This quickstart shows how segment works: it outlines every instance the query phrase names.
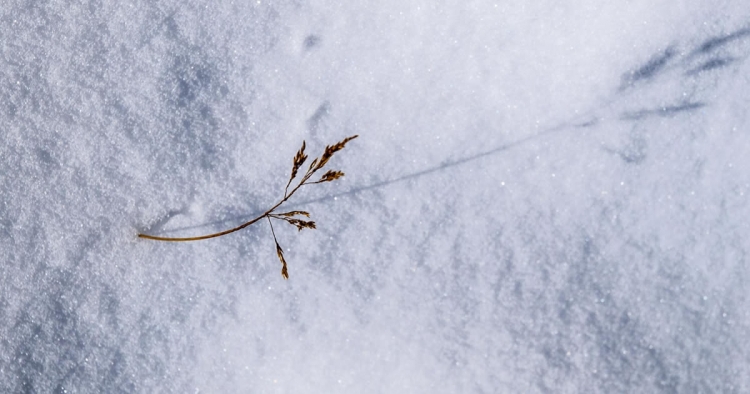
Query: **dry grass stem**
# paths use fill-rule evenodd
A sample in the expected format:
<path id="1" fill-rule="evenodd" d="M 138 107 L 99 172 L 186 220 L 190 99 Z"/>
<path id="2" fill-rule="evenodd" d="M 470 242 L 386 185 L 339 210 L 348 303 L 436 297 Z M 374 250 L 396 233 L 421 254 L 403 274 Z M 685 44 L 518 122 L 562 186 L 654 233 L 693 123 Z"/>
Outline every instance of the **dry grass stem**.
<path id="1" fill-rule="evenodd" d="M 283 197 L 274 205 L 261 215 L 236 227 L 221 232 L 193 237 L 163 237 L 144 234 L 137 234 L 141 238 L 153 240 L 174 242 L 195 241 L 223 236 L 240 230 L 251 225 L 264 218 L 268 220 L 276 247 L 277 255 L 282 265 L 281 275 L 288 280 L 288 266 L 275 234 L 271 219 L 280 220 L 294 226 L 300 231 L 304 228 L 316 229 L 315 222 L 294 218 L 298 216 L 311 217 L 307 211 L 292 211 L 281 213 L 274 212 L 298 190 L 304 185 L 314 184 L 333 181 L 343 176 L 343 172 L 336 170 L 328 170 L 318 181 L 309 182 L 310 178 L 319 170 L 325 166 L 335 153 L 343 149 L 348 142 L 358 137 L 356 134 L 333 145 L 327 146 L 321 156 L 313 160 L 308 169 L 296 186 L 289 190 L 301 167 L 308 157 L 304 151 L 306 146 L 304 140 L 301 148 L 297 152 L 294 158 L 290 177 L 285 187 Z"/>

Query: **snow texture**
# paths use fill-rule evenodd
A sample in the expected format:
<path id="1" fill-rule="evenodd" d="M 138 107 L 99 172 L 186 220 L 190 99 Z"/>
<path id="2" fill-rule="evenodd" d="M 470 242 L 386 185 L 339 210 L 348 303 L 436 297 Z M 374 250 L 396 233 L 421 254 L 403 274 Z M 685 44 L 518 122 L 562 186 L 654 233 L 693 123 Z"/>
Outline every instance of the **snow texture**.
<path id="1" fill-rule="evenodd" d="M 710 2 L 686 1 L 356 1 L 41 1 L 3 0 L 0 21 L 0 393 L 162 392 L 167 393 L 558 393 L 605 392 L 680 393 L 750 393 L 750 272 L 747 265 L 750 251 L 750 11 L 745 0 Z M 351 134 L 360 134 L 328 166 L 347 172 L 343 180 L 303 189 L 288 207 L 312 211 L 318 230 L 275 229 L 289 262 L 290 280 L 283 281 L 269 228 L 263 221 L 231 236 L 191 243 L 165 243 L 136 238 L 141 231 L 167 236 L 199 235 L 232 227 L 271 206 L 282 194 L 294 155 L 304 139 L 311 155 Z"/>

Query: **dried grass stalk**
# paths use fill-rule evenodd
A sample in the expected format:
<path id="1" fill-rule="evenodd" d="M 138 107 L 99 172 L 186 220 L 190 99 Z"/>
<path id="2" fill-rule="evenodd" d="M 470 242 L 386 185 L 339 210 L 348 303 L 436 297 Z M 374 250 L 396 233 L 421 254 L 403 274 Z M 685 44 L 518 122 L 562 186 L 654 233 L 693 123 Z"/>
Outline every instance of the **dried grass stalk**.
<path id="1" fill-rule="evenodd" d="M 334 170 L 328 170 L 318 181 L 309 182 L 310 178 L 319 170 L 325 166 L 335 153 L 343 149 L 348 142 L 358 137 L 357 134 L 332 145 L 327 146 L 321 156 L 313 160 L 305 174 L 296 186 L 289 192 L 289 188 L 308 156 L 304 152 L 306 145 L 304 140 L 301 148 L 297 152 L 293 160 L 293 165 L 290 177 L 285 187 L 283 198 L 261 215 L 239 226 L 221 232 L 193 237 L 163 237 L 144 234 L 137 234 L 141 238 L 153 240 L 174 242 L 195 241 L 219 237 L 238 231 L 255 223 L 264 218 L 268 220 L 276 246 L 277 255 L 282 265 L 281 275 L 288 280 L 288 272 L 287 263 L 283 255 L 283 251 L 276 238 L 271 219 L 281 220 L 294 226 L 300 231 L 304 228 L 316 229 L 315 222 L 298 219 L 294 216 L 304 216 L 309 218 L 310 214 L 305 211 L 291 211 L 278 214 L 274 212 L 292 196 L 298 190 L 304 185 L 334 181 L 345 175 L 342 171 Z"/>

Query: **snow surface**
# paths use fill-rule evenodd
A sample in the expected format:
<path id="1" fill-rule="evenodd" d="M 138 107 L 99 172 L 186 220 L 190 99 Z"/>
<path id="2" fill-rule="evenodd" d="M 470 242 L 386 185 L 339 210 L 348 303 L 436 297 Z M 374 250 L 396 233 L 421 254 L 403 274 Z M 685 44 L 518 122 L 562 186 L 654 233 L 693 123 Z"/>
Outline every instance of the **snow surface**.
<path id="1" fill-rule="evenodd" d="M 750 11 L 745 0 L 712 2 L 680 1 L 431 1 L 324 2 L 316 1 L 2 1 L 0 19 L 0 392 L 349 393 L 750 392 L 750 273 L 748 269 L 750 194 Z M 137 239 L 140 230 L 167 236 L 191 236 L 230 228 L 271 206 L 281 195 L 295 151 L 305 139 L 311 155 L 352 133 L 361 135 L 333 159 L 329 167 L 347 172 L 345 179 L 304 189 L 288 207 L 311 211 L 319 229 L 303 231 L 275 226 L 289 264 L 290 280 L 283 281 L 268 225 L 263 222 L 229 236 L 193 243 L 166 243 Z"/>

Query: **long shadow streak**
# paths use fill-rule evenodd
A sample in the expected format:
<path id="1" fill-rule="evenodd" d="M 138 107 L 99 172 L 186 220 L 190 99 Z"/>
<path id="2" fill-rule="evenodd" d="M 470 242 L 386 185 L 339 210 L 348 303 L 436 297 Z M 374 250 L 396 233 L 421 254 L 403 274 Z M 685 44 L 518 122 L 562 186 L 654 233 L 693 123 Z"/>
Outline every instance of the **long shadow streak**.
<path id="1" fill-rule="evenodd" d="M 447 160 L 435 166 L 426 169 L 368 185 L 354 187 L 347 191 L 318 198 L 305 200 L 295 203 L 290 203 L 289 206 L 296 207 L 308 204 L 326 201 L 340 197 L 350 196 L 366 191 L 376 189 L 400 182 L 418 178 L 472 162 L 522 145 L 536 139 L 568 129 L 586 128 L 597 124 L 601 120 L 596 117 L 589 117 L 589 120 L 582 123 L 572 122 L 565 122 L 532 135 L 473 155 L 453 160 Z M 691 111 L 700 108 L 706 104 L 700 103 L 688 103 L 684 105 L 622 114 L 625 120 L 636 120 L 648 115 L 668 116 L 681 111 Z M 732 41 L 744 38 L 750 34 L 750 28 L 745 28 L 728 35 L 707 40 L 691 54 L 691 56 L 701 53 L 707 53 Z M 216 220 L 199 225 L 183 227 L 169 230 L 158 230 L 157 232 L 163 234 L 210 227 L 233 222 L 238 224 L 260 215 L 263 211 L 257 211 L 251 214 L 244 215 L 229 219 Z M 648 78 L 672 56 L 671 52 L 666 52 L 665 54 L 638 70 L 635 75 L 637 79 Z M 704 68 L 723 66 L 723 63 L 715 62 Z M 169 221 L 169 216 L 153 228 L 159 227 Z"/>
<path id="2" fill-rule="evenodd" d="M 417 178 L 471 162 L 489 156 L 505 151 L 537 138 L 543 134 L 539 134 L 516 141 L 470 156 L 453 160 L 448 160 L 436 166 L 423 170 L 408 174 L 395 178 L 363 186 L 355 187 L 348 191 L 329 195 L 315 199 L 303 201 L 297 204 L 303 204 L 320 202 L 339 197 L 353 195 L 365 191 L 379 188 L 396 183 Z"/>
<path id="3" fill-rule="evenodd" d="M 387 180 L 378 182 L 368 185 L 360 186 L 356 186 L 349 190 L 344 192 L 334 194 L 330 194 L 319 198 L 304 200 L 294 203 L 289 203 L 288 207 L 295 207 L 331 200 L 336 198 L 354 195 L 366 191 L 381 188 L 396 183 L 418 178 L 472 162 L 488 156 L 494 155 L 522 145 L 531 141 L 553 133 L 559 132 L 571 127 L 579 128 L 584 127 L 589 127 L 592 123 L 576 124 L 575 125 L 565 124 L 559 125 L 522 139 L 499 146 L 486 151 L 469 156 L 453 160 L 448 160 L 436 166 Z M 182 227 L 174 229 L 156 231 L 161 234 L 166 234 L 180 232 L 187 230 L 211 227 L 232 222 L 241 223 L 262 214 L 266 210 L 260 210 L 253 213 L 232 218 L 213 221 L 198 225 Z"/>

